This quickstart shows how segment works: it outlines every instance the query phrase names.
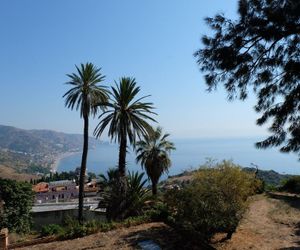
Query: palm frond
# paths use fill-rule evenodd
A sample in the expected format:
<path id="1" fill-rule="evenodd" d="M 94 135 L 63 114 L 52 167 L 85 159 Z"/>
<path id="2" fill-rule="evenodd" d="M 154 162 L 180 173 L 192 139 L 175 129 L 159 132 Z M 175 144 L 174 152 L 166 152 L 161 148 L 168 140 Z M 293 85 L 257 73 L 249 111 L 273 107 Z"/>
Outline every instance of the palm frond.
<path id="1" fill-rule="evenodd" d="M 148 121 L 156 122 L 154 118 L 150 115 L 156 115 L 153 111 L 153 103 L 141 102 L 146 96 L 136 98 L 140 91 L 140 87 L 136 86 L 136 82 L 134 78 L 122 77 L 119 82 L 115 82 L 115 86 L 111 87 L 109 103 L 105 106 L 108 110 L 102 113 L 99 117 L 100 122 L 96 127 L 94 134 L 97 137 L 101 136 L 105 129 L 108 128 L 108 134 L 111 139 L 117 142 L 119 142 L 124 133 L 131 144 L 134 145 L 137 137 L 139 138 L 149 132 L 151 127 Z"/>
<path id="2" fill-rule="evenodd" d="M 144 135 L 142 140 L 138 141 L 136 144 L 136 150 L 135 150 L 137 154 L 136 158 L 136 162 L 141 164 L 142 168 L 145 169 L 149 179 L 151 179 L 152 183 L 153 184 L 157 183 L 160 177 L 164 173 L 168 173 L 168 170 L 171 165 L 171 161 L 169 155 L 172 150 L 175 150 L 175 147 L 173 143 L 167 140 L 169 134 L 162 134 L 162 128 L 158 127 L 150 133 Z"/>
<path id="3" fill-rule="evenodd" d="M 100 73 L 101 68 L 97 68 L 91 63 L 84 64 L 80 64 L 80 66 L 75 65 L 77 73 L 67 74 L 68 79 L 70 80 L 65 83 L 74 86 L 74 87 L 67 91 L 63 96 L 65 99 L 65 106 L 71 109 L 71 110 L 75 109 L 80 111 L 80 116 L 87 115 L 95 115 L 98 111 L 100 109 L 104 110 L 106 107 L 104 104 L 108 102 L 109 93 L 107 87 L 99 84 L 105 80 L 105 76 Z"/>

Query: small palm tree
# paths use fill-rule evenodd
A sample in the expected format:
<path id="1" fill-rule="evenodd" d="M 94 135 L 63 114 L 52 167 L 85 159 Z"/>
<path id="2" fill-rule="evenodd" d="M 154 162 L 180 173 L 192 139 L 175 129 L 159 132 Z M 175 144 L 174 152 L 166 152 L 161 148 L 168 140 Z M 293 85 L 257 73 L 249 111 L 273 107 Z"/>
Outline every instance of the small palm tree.
<path id="1" fill-rule="evenodd" d="M 163 173 L 168 172 L 168 170 L 171 165 L 171 161 L 169 157 L 171 150 L 175 150 L 174 144 L 167 140 L 169 134 L 162 134 L 162 130 L 159 126 L 154 132 L 144 136 L 143 140 L 137 142 L 136 147 L 136 152 L 137 154 L 136 161 L 141 164 L 142 168 L 145 168 L 146 172 L 152 183 L 152 191 L 153 195 L 157 195 L 157 186 L 159 179 Z"/>
<path id="2" fill-rule="evenodd" d="M 76 66 L 77 73 L 67 74 L 69 81 L 65 83 L 73 87 L 62 96 L 67 99 L 65 99 L 65 106 L 71 109 L 71 110 L 75 109 L 80 111 L 80 116 L 84 121 L 84 131 L 83 150 L 82 155 L 80 175 L 79 186 L 79 200 L 78 219 L 81 223 L 83 220 L 83 209 L 84 187 L 84 183 L 88 150 L 88 138 L 89 134 L 88 130 L 89 126 L 89 116 L 91 115 L 95 116 L 99 108 L 104 110 L 104 105 L 99 105 L 99 103 L 106 103 L 108 100 L 108 91 L 105 86 L 99 85 L 99 83 L 103 81 L 105 77 L 100 72 L 101 69 L 96 68 L 92 63 L 87 63 L 85 64 L 81 64 L 80 68 Z"/>
<path id="3" fill-rule="evenodd" d="M 99 183 L 102 187 L 104 189 L 110 186 L 113 181 L 117 179 L 118 173 L 118 169 L 116 168 L 109 168 L 107 171 L 107 175 L 103 174 L 99 174 L 100 181 L 99 182 Z"/>
<path id="4" fill-rule="evenodd" d="M 148 122 L 149 121 L 156 121 L 149 115 L 155 114 L 152 110 L 154 109 L 153 104 L 148 102 L 142 102 L 142 100 L 148 96 L 137 98 L 140 91 L 140 87 L 136 86 L 136 82 L 134 78 L 122 77 L 115 87 L 112 87 L 111 100 L 107 105 L 108 109 L 99 116 L 100 121 L 95 130 L 94 133 L 99 138 L 107 126 L 108 128 L 108 134 L 111 139 L 119 143 L 119 161 L 118 165 L 119 173 L 118 177 L 120 182 L 120 191 L 125 197 L 126 193 L 126 157 L 128 142 L 128 140 L 130 145 L 134 145 L 136 141 L 136 137 L 140 138 L 140 137 L 145 135 L 152 131 L 152 128 Z"/>
<path id="5" fill-rule="evenodd" d="M 144 173 L 133 172 L 129 172 L 126 177 L 127 187 L 128 188 L 125 201 L 122 196 L 119 191 L 118 193 L 119 186 L 117 178 L 118 178 L 118 173 L 114 169 L 107 172 L 107 177 L 103 175 L 101 178 L 104 180 L 107 185 L 103 191 L 102 196 L 103 199 L 99 202 L 99 208 L 106 208 L 106 215 L 109 220 L 113 219 L 114 220 L 128 218 L 126 217 L 141 215 L 145 203 L 149 196 L 149 190 L 145 188 L 146 181 L 144 178 Z M 122 208 L 119 204 L 122 200 L 124 204 Z"/>

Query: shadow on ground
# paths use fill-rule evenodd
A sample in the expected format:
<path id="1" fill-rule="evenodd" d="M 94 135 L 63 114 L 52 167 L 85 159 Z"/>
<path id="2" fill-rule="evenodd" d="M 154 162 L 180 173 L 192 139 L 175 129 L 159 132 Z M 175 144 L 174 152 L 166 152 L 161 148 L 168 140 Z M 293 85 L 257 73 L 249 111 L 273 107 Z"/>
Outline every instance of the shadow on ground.
<path id="1" fill-rule="evenodd" d="M 290 206 L 296 209 L 300 210 L 300 199 L 299 195 L 288 194 L 282 193 L 270 193 L 267 195 L 271 198 L 275 199 L 280 200 L 286 203 Z M 280 248 L 280 250 L 300 250 L 300 242 L 300 241 L 296 241 L 298 242 L 295 242 L 299 247 L 288 247 Z M 296 224 L 295 235 L 300 236 L 300 222 Z"/>
<path id="2" fill-rule="evenodd" d="M 193 250 L 199 249 L 208 250 L 214 250 L 215 248 L 205 244 L 194 244 L 189 241 L 182 238 L 175 230 L 171 228 L 161 227 L 152 227 L 152 228 L 131 233 L 120 239 L 122 241 L 129 245 L 135 249 L 140 249 L 138 243 L 142 241 L 146 241 L 150 240 L 157 244 L 161 249 L 168 250 L 182 250 L 186 249 Z"/>
<path id="3" fill-rule="evenodd" d="M 268 193 L 268 196 L 271 198 L 283 201 L 287 203 L 288 205 L 292 207 L 300 210 L 300 197 L 297 195 L 288 194 L 282 193 Z"/>
<path id="4" fill-rule="evenodd" d="M 278 250 L 300 250 L 300 247 L 287 247 L 285 248 L 281 248 Z"/>

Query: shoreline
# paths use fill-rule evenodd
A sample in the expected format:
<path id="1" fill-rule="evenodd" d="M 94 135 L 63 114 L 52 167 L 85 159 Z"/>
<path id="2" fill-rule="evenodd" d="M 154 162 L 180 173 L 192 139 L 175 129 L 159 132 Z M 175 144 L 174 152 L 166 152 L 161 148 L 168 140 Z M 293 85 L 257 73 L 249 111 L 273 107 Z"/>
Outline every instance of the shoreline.
<path id="1" fill-rule="evenodd" d="M 53 161 L 50 165 L 50 171 L 54 173 L 57 172 L 58 168 L 58 166 L 61 160 L 70 156 L 77 155 L 75 154 L 80 154 L 80 151 L 75 151 L 77 152 L 71 151 L 69 152 L 67 152 L 59 154 L 56 156 L 55 157 Z"/>

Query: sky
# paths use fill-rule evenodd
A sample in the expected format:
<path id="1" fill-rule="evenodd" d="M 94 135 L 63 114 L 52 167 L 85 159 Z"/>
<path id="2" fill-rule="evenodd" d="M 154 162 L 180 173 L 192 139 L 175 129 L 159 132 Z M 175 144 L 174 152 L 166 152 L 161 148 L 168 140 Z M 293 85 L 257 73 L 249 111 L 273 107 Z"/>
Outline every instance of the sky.
<path id="1" fill-rule="evenodd" d="M 254 111 L 255 98 L 252 96 L 244 102 L 239 101 L 227 102 L 226 93 L 220 88 L 217 92 L 207 93 L 203 75 L 198 68 L 193 53 L 202 46 L 200 40 L 202 35 L 210 33 L 203 19 L 221 12 L 228 17 L 236 18 L 237 0 L 212 0 L 208 1 L 200 0 L 147 0 L 100 0 L 25 0 L 0 1 L 0 29 L 1 33 L 0 48 L 0 123 L 26 129 L 48 129 L 71 133 L 82 133 L 83 124 L 78 112 L 69 110 L 64 107 L 63 95 L 69 88 L 65 83 L 68 79 L 65 74 L 75 72 L 75 64 L 90 62 L 94 63 L 106 77 L 104 84 L 110 86 L 122 76 L 135 77 L 141 88 L 141 95 L 152 95 L 147 99 L 155 104 L 157 114 L 156 118 L 159 124 L 175 138 L 232 137 L 252 137 L 266 135 L 266 128 L 256 126 L 255 121 L 258 116 Z M 98 119 L 91 119 L 90 132 L 95 128 Z"/>

